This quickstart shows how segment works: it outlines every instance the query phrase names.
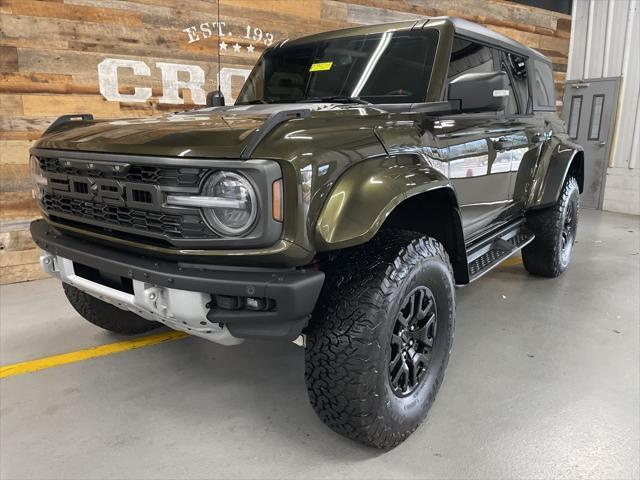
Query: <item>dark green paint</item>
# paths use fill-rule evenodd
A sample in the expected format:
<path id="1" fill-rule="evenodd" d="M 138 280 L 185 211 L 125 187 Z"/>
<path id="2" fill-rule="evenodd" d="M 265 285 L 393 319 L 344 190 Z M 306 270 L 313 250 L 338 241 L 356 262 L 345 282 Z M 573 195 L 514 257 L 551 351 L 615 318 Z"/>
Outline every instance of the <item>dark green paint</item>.
<path id="1" fill-rule="evenodd" d="M 259 144 L 252 158 L 273 159 L 279 163 L 284 180 L 285 220 L 282 239 L 275 244 L 252 250 L 213 250 L 177 251 L 118 241 L 126 246 L 205 259 L 212 263 L 292 267 L 309 264 L 316 252 L 342 248 L 366 242 L 375 234 L 391 212 L 407 198 L 444 188 L 451 191 L 459 209 L 451 214 L 467 242 L 525 213 L 528 209 L 544 207 L 554 202 L 572 160 L 581 147 L 567 139 L 564 126 L 554 113 L 539 112 L 529 116 L 508 117 L 495 114 L 418 113 L 408 105 L 404 109 L 357 105 L 346 105 L 336 109 L 312 112 L 309 117 L 291 120 L 279 125 Z M 38 141 L 36 148 L 203 159 L 238 159 L 253 132 L 262 126 L 270 112 L 259 106 L 243 110 L 225 107 L 211 111 L 206 109 L 150 119 L 96 120 L 67 124 Z M 430 103 L 444 100 L 445 83 L 455 23 L 445 18 L 356 28 L 319 34 L 292 42 L 301 42 L 383 31 L 390 29 L 434 28 L 439 30 L 438 49 L 427 96 Z M 501 163 L 505 151 L 519 160 L 506 166 Z M 495 146 L 500 138 L 509 138 L 501 154 Z M 311 182 L 305 186 L 304 177 L 310 172 Z M 302 108 L 298 104 L 282 108 Z M 539 141 L 538 134 L 544 134 L 544 141 Z"/>

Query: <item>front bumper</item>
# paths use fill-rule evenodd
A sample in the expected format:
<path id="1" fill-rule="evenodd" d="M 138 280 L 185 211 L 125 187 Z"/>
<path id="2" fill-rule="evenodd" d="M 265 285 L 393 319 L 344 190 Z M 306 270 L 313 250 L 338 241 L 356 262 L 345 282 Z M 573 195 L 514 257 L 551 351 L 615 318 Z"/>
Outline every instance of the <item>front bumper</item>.
<path id="1" fill-rule="evenodd" d="M 36 244 L 47 253 L 41 258 L 43 269 L 61 280 L 122 309 L 132 311 L 147 319 L 162 322 L 170 327 L 222 343 L 231 344 L 238 338 L 275 337 L 295 339 L 307 324 L 324 282 L 324 273 L 310 270 L 249 268 L 167 261 L 156 258 L 131 254 L 60 232 L 43 220 L 38 220 L 31 223 L 31 234 Z M 216 304 L 218 296 L 259 299 L 267 299 L 272 309 L 257 311 L 244 308 L 224 309 Z M 75 270 L 84 271 L 87 267 L 104 273 L 106 277 L 123 279 L 128 289 L 114 288 L 94 279 L 85 278 Z"/>

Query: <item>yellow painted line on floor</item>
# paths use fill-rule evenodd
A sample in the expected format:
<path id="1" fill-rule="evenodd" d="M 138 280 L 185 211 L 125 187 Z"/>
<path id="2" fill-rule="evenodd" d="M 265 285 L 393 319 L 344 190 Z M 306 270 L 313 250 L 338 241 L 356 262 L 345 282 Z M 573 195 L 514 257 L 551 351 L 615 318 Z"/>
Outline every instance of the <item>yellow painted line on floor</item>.
<path id="1" fill-rule="evenodd" d="M 513 257 L 506 260 L 501 263 L 498 267 L 503 266 L 510 266 L 521 265 L 522 263 L 522 257 L 518 256 L 519 257 Z"/>
<path id="2" fill-rule="evenodd" d="M 30 373 L 66 364 L 75 363 L 81 361 L 154 345 L 161 343 L 186 337 L 187 333 L 175 331 L 170 331 L 125 341 L 93 347 L 76 351 L 18 363 L 2 366 L 0 366 L 0 379 L 8 377 Z M 506 260 L 499 265 L 498 268 L 504 266 L 513 266 L 522 264 L 522 258 L 518 256 Z"/>
<path id="3" fill-rule="evenodd" d="M 130 350 L 137 349 L 185 337 L 186 333 L 175 331 L 169 331 L 120 342 L 97 346 L 72 352 L 42 358 L 3 366 L 0 366 L 0 379 L 12 376 L 30 373 L 58 366 L 109 355 Z"/>

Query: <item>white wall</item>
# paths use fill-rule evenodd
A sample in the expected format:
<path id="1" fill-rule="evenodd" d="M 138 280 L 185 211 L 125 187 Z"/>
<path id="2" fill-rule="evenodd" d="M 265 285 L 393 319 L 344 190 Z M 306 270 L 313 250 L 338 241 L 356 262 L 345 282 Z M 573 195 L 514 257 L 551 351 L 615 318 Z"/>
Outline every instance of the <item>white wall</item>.
<path id="1" fill-rule="evenodd" d="M 640 132 L 640 0 L 574 0 L 573 4 L 571 40 L 567 80 L 579 80 L 608 77 L 622 77 L 621 89 L 614 135 L 606 181 L 603 208 L 607 210 L 640 215 L 640 148 L 639 144 Z"/>

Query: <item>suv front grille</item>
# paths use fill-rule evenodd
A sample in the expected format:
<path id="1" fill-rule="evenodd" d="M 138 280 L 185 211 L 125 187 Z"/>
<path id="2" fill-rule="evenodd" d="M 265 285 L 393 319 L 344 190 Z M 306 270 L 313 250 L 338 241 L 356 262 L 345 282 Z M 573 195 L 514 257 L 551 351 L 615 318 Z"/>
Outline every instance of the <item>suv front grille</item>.
<path id="1" fill-rule="evenodd" d="M 261 159 L 240 160 L 226 158 L 174 157 L 33 148 L 30 153 L 37 159 L 46 182 L 40 182 L 38 204 L 49 221 L 58 227 L 82 236 L 90 236 L 144 250 L 157 247 L 179 253 L 211 250 L 264 248 L 275 244 L 282 236 L 283 224 L 267 214 L 271 210 L 273 183 L 284 177 L 277 161 Z M 178 205 L 178 202 L 168 202 L 168 196 L 197 196 L 201 194 L 203 185 L 211 175 L 221 171 L 236 171 L 248 179 L 255 189 L 257 214 L 250 231 L 239 237 L 225 236 L 216 232 L 204 217 L 202 207 Z"/>
<path id="2" fill-rule="evenodd" d="M 42 171 L 49 181 L 39 205 L 51 219 L 61 224 L 80 228 L 84 227 L 89 231 L 103 231 L 114 237 L 125 237 L 135 234 L 166 241 L 170 243 L 174 240 L 205 240 L 221 238 L 209 228 L 198 209 L 178 208 L 165 205 L 165 192 L 198 193 L 201 181 L 211 170 L 189 166 L 172 166 L 140 165 L 119 161 L 99 161 L 74 160 L 47 156 L 38 158 Z"/>

